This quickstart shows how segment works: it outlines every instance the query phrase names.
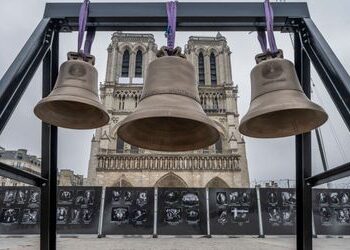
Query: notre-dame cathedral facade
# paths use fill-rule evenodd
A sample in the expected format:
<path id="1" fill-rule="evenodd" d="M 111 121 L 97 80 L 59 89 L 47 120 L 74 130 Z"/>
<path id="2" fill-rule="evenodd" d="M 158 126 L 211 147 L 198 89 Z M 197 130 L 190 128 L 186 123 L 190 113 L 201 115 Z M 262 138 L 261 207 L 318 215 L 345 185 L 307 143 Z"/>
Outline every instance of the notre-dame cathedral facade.
<path id="1" fill-rule="evenodd" d="M 244 140 L 238 130 L 239 116 L 237 108 L 237 86 L 233 85 L 230 56 L 231 53 L 226 40 L 220 33 L 215 37 L 190 37 L 184 51 L 187 59 L 195 65 L 196 75 L 202 107 L 209 117 L 225 132 L 221 139 L 215 144 L 207 148 L 190 152 L 170 153 L 151 151 L 135 147 L 126 143 L 118 137 L 116 132 L 121 121 L 134 110 L 140 99 L 144 80 L 147 76 L 147 65 L 156 58 L 157 46 L 153 35 L 117 32 L 113 34 L 111 43 L 108 48 L 108 56 L 105 82 L 100 85 L 100 96 L 110 115 L 110 121 L 108 125 L 97 129 L 91 143 L 91 150 L 88 173 L 88 185 L 111 186 L 170 187 L 249 187 L 249 178 Z"/>

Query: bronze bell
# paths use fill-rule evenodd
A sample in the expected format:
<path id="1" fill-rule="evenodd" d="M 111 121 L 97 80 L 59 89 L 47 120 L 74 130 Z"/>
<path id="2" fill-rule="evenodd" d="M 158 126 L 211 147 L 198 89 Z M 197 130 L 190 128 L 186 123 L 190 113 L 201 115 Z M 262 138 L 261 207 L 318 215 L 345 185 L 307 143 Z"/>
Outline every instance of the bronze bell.
<path id="1" fill-rule="evenodd" d="M 105 108 L 101 103 L 99 99 L 97 81 L 98 75 L 97 71 L 93 65 L 95 60 L 94 56 L 88 56 L 84 59 L 78 53 L 70 52 L 68 55 L 68 60 L 62 64 L 53 90 L 50 95 L 44 98 L 38 103 L 34 109 L 35 115 L 40 119 L 45 122 L 59 127 L 75 129 L 91 129 L 103 126 L 109 122 L 109 116 Z"/>
<path id="2" fill-rule="evenodd" d="M 328 117 L 327 113 L 318 105 L 310 101 L 304 93 L 299 82 L 293 63 L 283 58 L 281 49 L 274 59 L 271 54 L 261 54 L 256 56 L 257 64 L 251 72 L 251 102 L 248 112 L 242 119 L 238 130 L 243 134 L 251 137 L 262 138 L 274 138 L 302 134 L 320 126 L 327 121 Z"/>
<path id="3" fill-rule="evenodd" d="M 212 120 L 208 118 L 201 106 L 199 97 L 198 88 L 195 79 L 195 70 L 193 65 L 185 59 L 177 55 L 169 56 L 158 53 L 159 57 L 149 64 L 147 74 L 140 101 L 135 111 L 123 120 L 117 132 L 118 136 L 128 143 L 135 146 L 147 149 L 162 151 L 183 151 L 194 150 L 206 147 L 213 144 L 219 139 L 220 135 L 216 125 Z"/>

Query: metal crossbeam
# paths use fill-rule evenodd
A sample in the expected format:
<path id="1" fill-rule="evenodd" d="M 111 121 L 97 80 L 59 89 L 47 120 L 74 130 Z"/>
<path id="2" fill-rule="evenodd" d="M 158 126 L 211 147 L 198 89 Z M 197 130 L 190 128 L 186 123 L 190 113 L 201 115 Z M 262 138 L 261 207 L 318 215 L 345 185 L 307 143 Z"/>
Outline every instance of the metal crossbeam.
<path id="1" fill-rule="evenodd" d="M 265 17 L 263 3 L 244 3 L 213 2 L 209 3 L 177 3 L 177 31 L 250 31 L 255 30 L 259 27 L 265 27 Z M 94 26 L 99 31 L 113 31 L 117 30 L 124 31 L 165 31 L 167 24 L 166 2 L 160 3 L 90 3 L 89 21 L 88 26 Z M 47 3 L 44 18 L 61 19 L 63 31 L 78 30 L 78 19 L 80 3 Z M 306 3 L 273 3 L 274 15 L 274 26 L 276 30 L 281 30 L 290 26 L 289 20 L 297 18 L 305 18 L 310 16 L 308 8 Z"/>
<path id="2" fill-rule="evenodd" d="M 347 163 L 342 165 L 331 169 L 329 170 L 306 179 L 306 183 L 310 186 L 312 187 L 327 183 L 343 178 L 350 176 L 350 162 Z"/>
<path id="3" fill-rule="evenodd" d="M 47 179 L 41 177 L 41 176 L 22 170 L 8 165 L 1 162 L 0 163 L 0 176 L 1 176 L 15 180 L 29 185 L 40 187 L 45 183 L 47 182 Z"/>

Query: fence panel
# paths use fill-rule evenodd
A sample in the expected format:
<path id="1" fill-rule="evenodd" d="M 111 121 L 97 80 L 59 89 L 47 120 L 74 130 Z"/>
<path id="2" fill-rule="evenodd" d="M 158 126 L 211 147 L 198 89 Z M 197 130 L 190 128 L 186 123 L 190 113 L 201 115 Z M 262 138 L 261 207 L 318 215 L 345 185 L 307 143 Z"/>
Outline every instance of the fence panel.
<path id="1" fill-rule="evenodd" d="M 103 221 L 102 234 L 130 235 L 153 234 L 154 207 L 154 189 L 152 188 L 117 187 L 106 187 L 105 197 Z"/>
<path id="2" fill-rule="evenodd" d="M 247 188 L 226 188 L 224 189 L 209 189 L 210 226 L 210 232 L 214 235 L 259 235 L 259 223 L 257 203 L 256 190 Z"/>
<path id="3" fill-rule="evenodd" d="M 313 189 L 313 208 L 315 228 L 316 234 L 321 235 L 350 235 L 350 189 Z"/>
<path id="4" fill-rule="evenodd" d="M 40 189 L 35 187 L 0 187 L 0 234 L 38 234 L 40 231 Z"/>
<path id="5" fill-rule="evenodd" d="M 206 192 L 204 188 L 158 188 L 158 208 L 157 231 L 159 235 L 203 235 L 207 234 L 206 197 Z"/>
<path id="6" fill-rule="evenodd" d="M 281 188 L 261 188 L 260 191 L 262 218 L 263 229 L 265 235 L 295 235 L 296 229 L 295 225 L 296 221 L 296 196 L 295 189 Z"/>

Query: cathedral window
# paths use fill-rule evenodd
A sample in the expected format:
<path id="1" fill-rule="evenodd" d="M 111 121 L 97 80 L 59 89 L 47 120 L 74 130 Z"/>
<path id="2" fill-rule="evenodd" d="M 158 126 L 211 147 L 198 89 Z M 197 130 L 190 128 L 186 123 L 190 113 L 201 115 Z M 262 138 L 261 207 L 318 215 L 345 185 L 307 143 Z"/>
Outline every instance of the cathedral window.
<path id="1" fill-rule="evenodd" d="M 122 68 L 121 77 L 129 77 L 129 69 L 130 55 L 129 50 L 126 49 L 123 54 L 122 61 Z"/>
<path id="2" fill-rule="evenodd" d="M 117 142 L 116 149 L 117 153 L 123 153 L 124 151 L 124 141 L 119 137 L 117 138 Z"/>
<path id="3" fill-rule="evenodd" d="M 216 153 L 222 153 L 222 140 L 220 139 L 215 143 L 215 147 Z"/>
<path id="4" fill-rule="evenodd" d="M 204 85 L 205 83 L 205 76 L 204 61 L 204 57 L 202 52 L 200 52 L 198 56 L 198 73 L 199 81 L 198 79 L 199 85 Z"/>
<path id="5" fill-rule="evenodd" d="M 217 85 L 217 81 L 216 64 L 216 58 L 213 52 L 212 54 L 211 52 L 210 57 L 210 67 L 211 83 L 213 85 Z"/>
<path id="6" fill-rule="evenodd" d="M 135 69 L 135 77 L 139 77 L 138 78 L 142 77 L 142 66 L 143 58 L 142 51 L 140 50 L 138 50 L 136 54 Z"/>

